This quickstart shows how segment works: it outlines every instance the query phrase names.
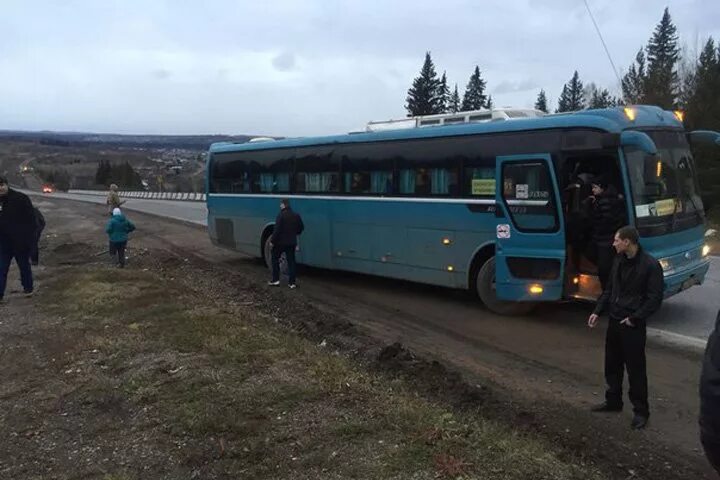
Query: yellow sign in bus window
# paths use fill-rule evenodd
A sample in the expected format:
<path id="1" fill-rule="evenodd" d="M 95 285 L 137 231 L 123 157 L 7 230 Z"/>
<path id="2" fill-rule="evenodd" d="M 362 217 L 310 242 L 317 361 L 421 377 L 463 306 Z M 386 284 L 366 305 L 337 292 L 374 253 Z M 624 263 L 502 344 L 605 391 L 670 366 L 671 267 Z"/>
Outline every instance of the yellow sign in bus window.
<path id="1" fill-rule="evenodd" d="M 471 191 L 472 195 L 495 195 L 496 187 L 496 183 L 495 179 L 472 179 Z"/>
<path id="2" fill-rule="evenodd" d="M 667 199 L 665 200 L 659 200 L 655 202 L 655 208 L 657 216 L 661 216 L 672 215 L 675 211 L 675 199 Z"/>

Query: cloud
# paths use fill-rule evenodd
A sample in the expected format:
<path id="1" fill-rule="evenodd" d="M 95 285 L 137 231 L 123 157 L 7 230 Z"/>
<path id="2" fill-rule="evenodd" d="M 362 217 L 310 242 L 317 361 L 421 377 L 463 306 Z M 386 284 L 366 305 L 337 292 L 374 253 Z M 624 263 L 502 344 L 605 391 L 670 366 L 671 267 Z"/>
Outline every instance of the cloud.
<path id="1" fill-rule="evenodd" d="M 153 70 L 152 75 L 153 77 L 159 80 L 164 80 L 168 79 L 172 76 L 172 72 L 166 69 L 161 69 Z"/>
<path id="2" fill-rule="evenodd" d="M 451 89 L 457 83 L 461 93 L 477 64 L 496 105 L 532 106 L 541 87 L 555 100 L 576 69 L 584 83 L 617 91 L 617 81 L 582 2 L 575 0 L 484 0 L 399 0 L 391 3 L 384 0 L 303 0 L 179 2 L 174 0 L 125 0 L 56 2 L 51 0 L 5 1 L 0 24 L 4 36 L 0 46 L 0 129 L 40 129 L 164 133 L 239 133 L 285 135 L 327 134 L 357 129 L 370 120 L 404 117 L 406 92 L 422 67 L 425 51 L 431 51 L 438 75 L 446 71 Z M 646 44 L 668 3 L 682 41 L 692 49 L 710 35 L 720 41 L 720 3 L 716 0 L 627 0 L 619 10 L 616 0 L 590 0 L 590 5 L 616 65 L 622 70 L 632 62 L 638 49 Z"/>
<path id="3" fill-rule="evenodd" d="M 286 72 L 294 70 L 296 65 L 296 60 L 295 56 L 291 53 L 285 52 L 273 58 L 272 63 L 275 69 L 282 72 Z"/>
<path id="4" fill-rule="evenodd" d="M 531 79 L 525 79 L 527 80 L 515 81 L 503 81 L 491 90 L 493 94 L 503 94 L 515 92 L 524 92 L 530 90 L 534 90 L 539 88 L 538 84 L 535 80 Z"/>

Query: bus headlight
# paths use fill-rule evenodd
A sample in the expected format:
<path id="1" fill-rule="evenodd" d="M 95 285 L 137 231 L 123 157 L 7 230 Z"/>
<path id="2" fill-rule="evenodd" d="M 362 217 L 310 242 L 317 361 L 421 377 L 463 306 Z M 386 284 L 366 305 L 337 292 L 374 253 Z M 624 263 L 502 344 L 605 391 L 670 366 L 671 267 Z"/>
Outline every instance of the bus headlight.
<path id="1" fill-rule="evenodd" d="M 711 251 L 711 247 L 707 244 L 702 247 L 702 257 L 707 257 L 710 253 Z"/>
<path id="2" fill-rule="evenodd" d="M 664 272 L 671 270 L 671 264 L 669 260 L 667 259 L 660 259 L 659 262 Z"/>

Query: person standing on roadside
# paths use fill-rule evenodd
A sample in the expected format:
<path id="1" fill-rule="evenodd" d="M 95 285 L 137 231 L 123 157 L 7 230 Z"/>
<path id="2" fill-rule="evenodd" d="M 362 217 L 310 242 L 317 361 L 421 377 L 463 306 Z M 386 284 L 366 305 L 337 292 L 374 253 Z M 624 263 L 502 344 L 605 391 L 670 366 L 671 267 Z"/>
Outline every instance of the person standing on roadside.
<path id="1" fill-rule="evenodd" d="M 708 339 L 705 351 L 700 382 L 700 413 L 699 417 L 700 431 L 700 437 L 706 457 L 718 474 L 720 474 L 720 311 L 717 316 L 715 326 Z"/>
<path id="2" fill-rule="evenodd" d="M 117 256 L 117 265 L 120 269 L 125 267 L 125 252 L 128 240 L 128 234 L 135 230 L 135 225 L 127 219 L 119 208 L 115 208 L 112 213 L 112 216 L 108 222 L 105 230 L 109 237 L 109 253 L 111 257 Z"/>
<path id="3" fill-rule="evenodd" d="M 39 243 L 42 236 L 42 233 L 46 225 L 44 217 L 39 209 L 35 206 L 34 210 L 36 222 L 36 228 L 35 241 L 32 248 L 30 256 L 32 266 L 37 266 L 39 263 Z"/>
<path id="4" fill-rule="evenodd" d="M 118 186 L 115 184 L 110 184 L 109 190 L 106 201 L 106 205 L 108 206 L 108 212 L 111 217 L 115 208 L 118 208 L 126 202 L 121 200 L 118 191 Z"/>
<path id="5" fill-rule="evenodd" d="M 623 407 L 622 394 L 624 371 L 627 368 L 629 383 L 629 397 L 633 405 L 634 414 L 631 424 L 632 429 L 641 429 L 646 426 L 649 418 L 649 412 L 645 349 L 646 339 L 646 320 L 659 309 L 663 300 L 664 280 L 662 268 L 654 258 L 645 252 L 639 244 L 639 233 L 634 227 L 626 226 L 619 229 L 615 235 L 613 245 L 617 252 L 606 287 L 597 302 L 597 306 L 588 319 L 588 326 L 593 329 L 597 324 L 600 315 L 609 314 L 605 345 L 605 378 L 607 383 L 606 398 L 605 402 L 591 409 L 595 412 L 620 412 Z"/>
<path id="6" fill-rule="evenodd" d="M 28 196 L 10 188 L 7 180 L 4 176 L 0 176 L 0 302 L 4 301 L 8 272 L 14 258 L 20 271 L 21 282 L 25 296 L 32 296 L 34 289 L 32 271 L 30 263 L 30 254 L 35 241 L 36 229 L 36 222 L 34 208 Z"/>
<path id="7" fill-rule="evenodd" d="M 288 286 L 292 289 L 296 288 L 296 268 L 295 253 L 297 245 L 297 236 L 301 234 L 305 228 L 301 217 L 291 209 L 289 200 L 283 199 L 280 204 L 280 212 L 276 219 L 274 229 L 271 237 L 270 244 L 272 248 L 271 256 L 272 270 L 272 280 L 267 283 L 271 286 L 280 286 L 280 271 L 279 260 L 281 255 L 285 253 L 288 271 Z"/>

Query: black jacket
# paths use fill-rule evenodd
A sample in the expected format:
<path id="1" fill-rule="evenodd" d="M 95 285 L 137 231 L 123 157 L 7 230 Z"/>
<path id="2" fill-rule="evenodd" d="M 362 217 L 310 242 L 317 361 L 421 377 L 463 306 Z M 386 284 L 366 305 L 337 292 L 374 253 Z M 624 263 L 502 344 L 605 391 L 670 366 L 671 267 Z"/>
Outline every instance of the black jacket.
<path id="1" fill-rule="evenodd" d="M 22 193 L 9 189 L 8 194 L 0 199 L 0 248 L 10 249 L 11 251 L 18 252 L 27 251 L 31 249 L 35 242 L 36 236 L 36 218 L 33 205 L 29 197 Z"/>
<path id="2" fill-rule="evenodd" d="M 35 218 L 36 222 L 36 233 L 39 235 L 44 229 L 46 225 L 46 223 L 44 217 L 40 211 L 36 206 L 34 209 Z"/>
<path id="3" fill-rule="evenodd" d="M 271 240 L 274 245 L 281 247 L 295 246 L 297 243 L 297 236 L 301 234 L 304 229 L 304 225 L 300 216 L 288 207 L 282 210 L 277 216 Z"/>
<path id="4" fill-rule="evenodd" d="M 664 280 L 662 268 L 655 259 L 640 248 L 634 258 L 630 259 L 623 255 L 619 255 L 615 258 L 608 283 L 598 302 L 594 313 L 598 314 L 609 313 L 610 317 L 619 320 L 630 317 L 631 323 L 644 325 L 647 318 L 657 311 L 662 304 L 664 287 Z"/>
<path id="5" fill-rule="evenodd" d="M 715 327 L 708 340 L 705 352 L 700 381 L 700 423 L 702 435 L 720 441 L 720 340 L 719 336 L 720 320 L 720 313 L 719 311 L 716 321 Z"/>
<path id="6" fill-rule="evenodd" d="M 609 245 L 613 243 L 614 236 L 618 229 L 625 225 L 625 216 L 624 203 L 620 198 L 614 187 L 609 186 L 601 195 L 597 196 L 590 206 L 590 214 L 592 225 L 592 239 L 594 243 L 604 245 Z"/>

